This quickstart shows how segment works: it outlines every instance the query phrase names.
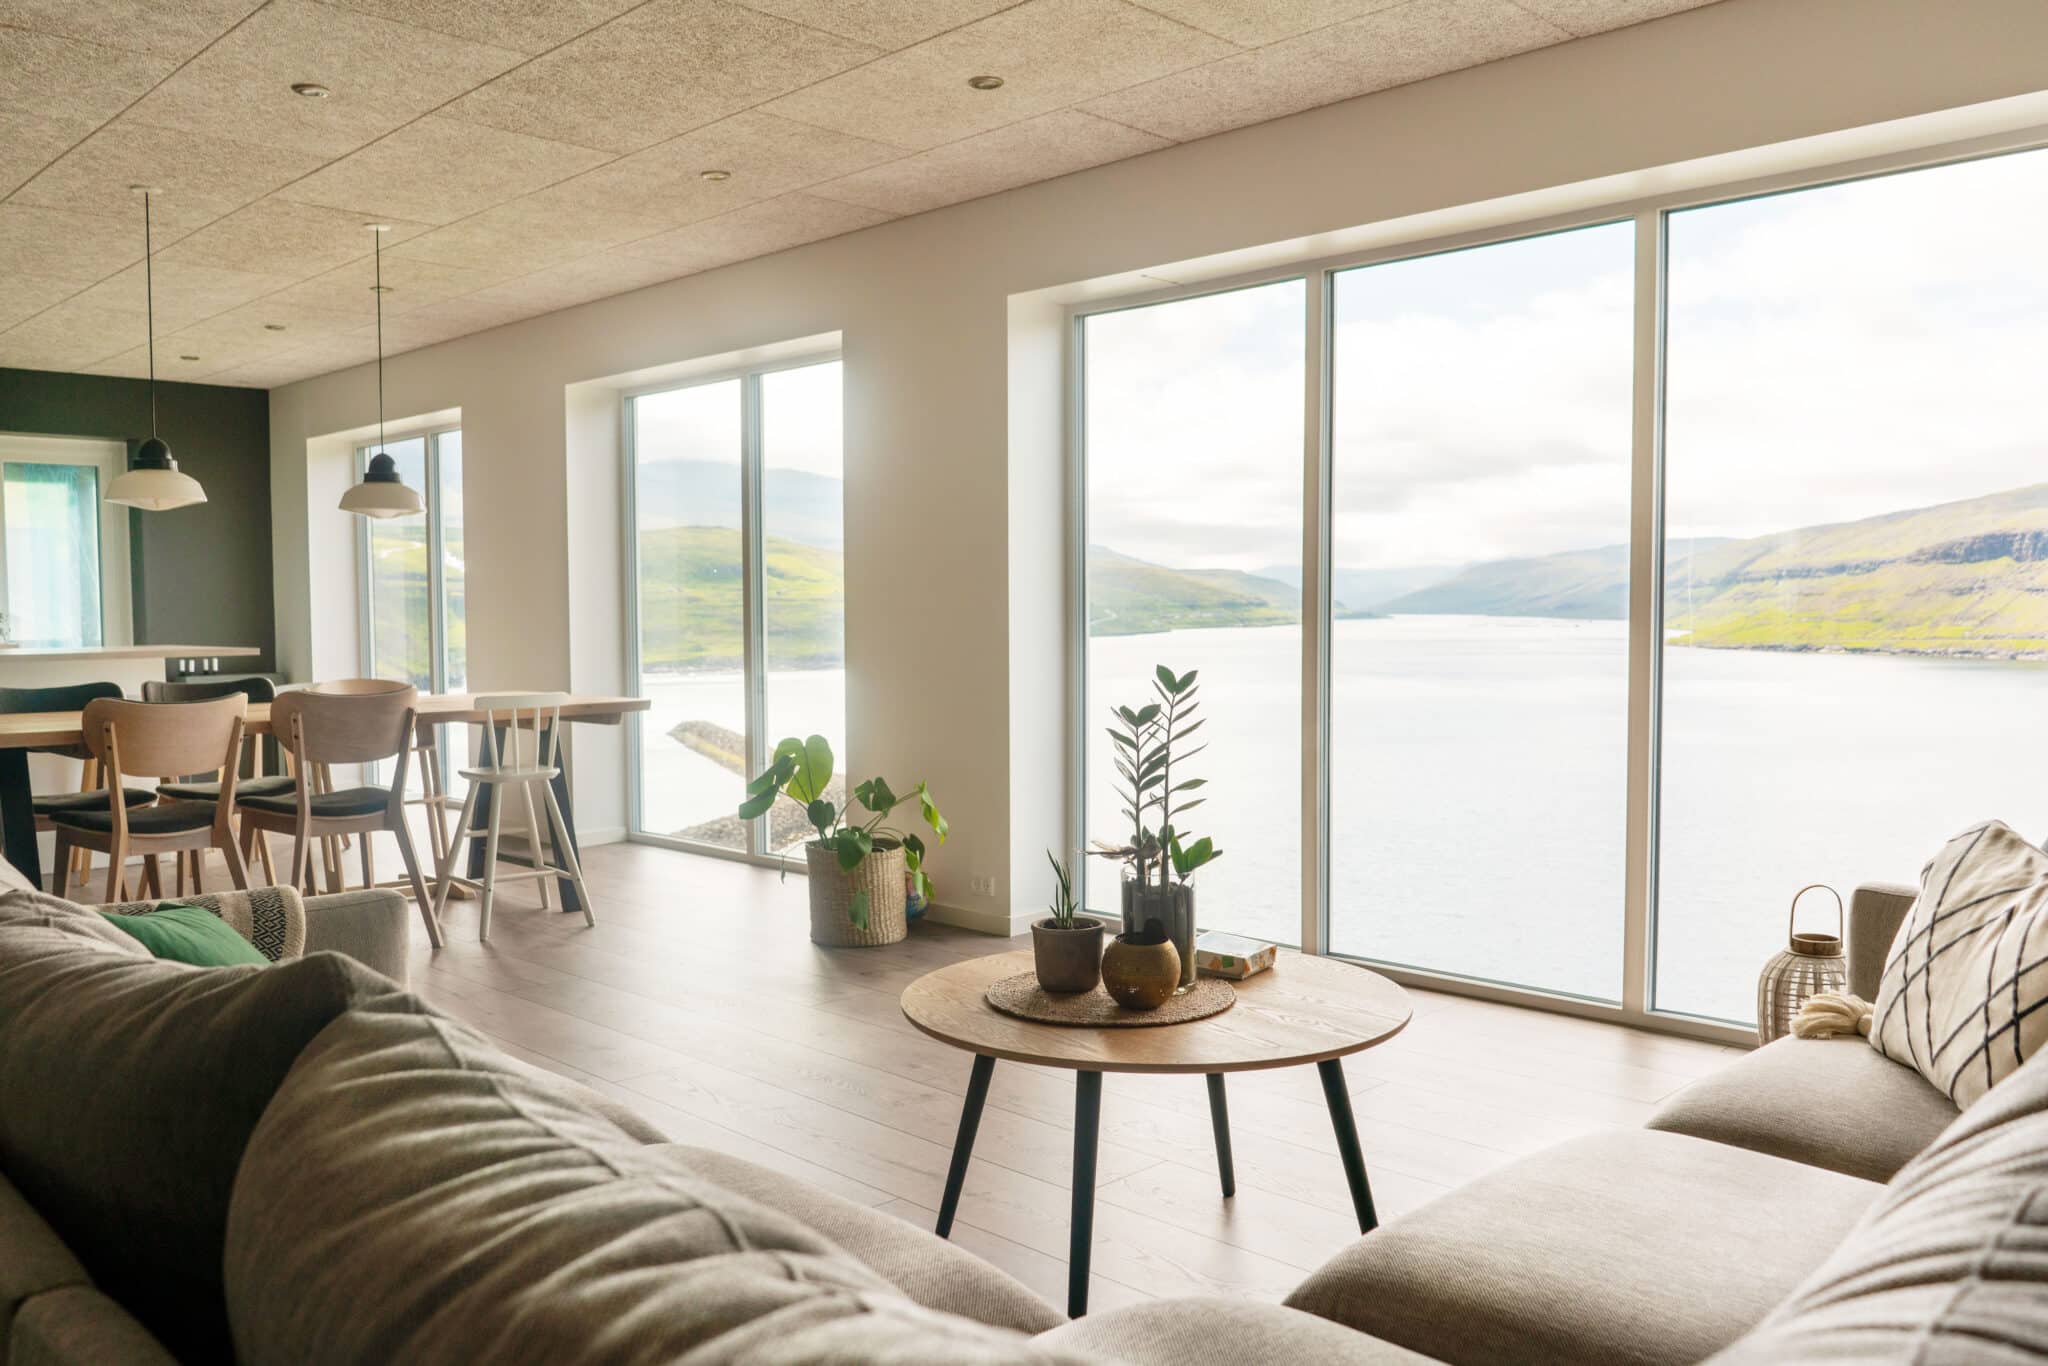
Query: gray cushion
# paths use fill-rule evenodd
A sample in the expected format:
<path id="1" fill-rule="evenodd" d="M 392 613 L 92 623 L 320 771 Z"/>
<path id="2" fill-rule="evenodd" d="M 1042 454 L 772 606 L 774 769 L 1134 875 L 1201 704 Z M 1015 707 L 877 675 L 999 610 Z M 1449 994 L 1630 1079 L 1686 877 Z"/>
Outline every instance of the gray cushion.
<path id="1" fill-rule="evenodd" d="M 1958 1109 L 1914 1070 L 1886 1059 L 1859 1036 L 1827 1039 L 1783 1038 L 1683 1089 L 1651 1118 L 1648 1127 L 1718 1141 L 1876 1181 L 1886 1181 L 1954 1121 Z"/>
<path id="2" fill-rule="evenodd" d="M 178 1355 L 195 1360 L 220 1360 L 228 1350 L 220 1267 L 229 1193 L 250 1131 L 303 1045 L 361 994 L 389 991 L 389 985 L 337 955 L 321 955 L 269 967 L 200 969 L 112 951 L 43 929 L 5 927 L 0 936 L 0 1167 L 81 1260 L 96 1284 L 127 1306 Z"/>
<path id="3" fill-rule="evenodd" d="M 374 787 L 354 787 L 330 792 L 313 794 L 308 801 L 311 814 L 317 818 L 339 818 L 374 814 L 384 811 L 390 802 L 389 789 Z M 280 792 L 254 792 L 245 796 L 238 790 L 236 806 L 275 814 L 292 815 L 298 810 L 295 787 L 288 786 Z"/>
<path id="4" fill-rule="evenodd" d="M 433 1015 L 411 998 L 394 995 L 335 1021 L 304 1053 L 258 1125 L 235 1185 L 224 1265 L 237 1359 L 246 1366 L 294 1363 L 553 1361 L 620 1363 L 844 1360 L 932 1363 L 1034 1359 L 1028 1338 L 916 1306 L 822 1236 L 691 1171 L 666 1147 L 638 1143 L 537 1070 L 515 1069 L 475 1031 Z"/>
<path id="5" fill-rule="evenodd" d="M 237 797 L 248 796 L 288 794 L 294 791 L 295 780 L 288 776 L 270 775 L 257 777 L 238 778 L 235 790 Z M 187 782 L 169 782 L 161 784 L 158 790 L 168 798 L 217 802 L 220 794 L 221 784 L 218 780 Z"/>
<path id="6" fill-rule="evenodd" d="M 1950 1363 L 2038 1362 L 2048 1357 L 2048 1065 L 2038 1055 L 1972 1105 L 1934 1145 L 1900 1172 L 1856 1228 L 1764 1325 L 1714 1361 L 1721 1363 L 1892 1361 L 1944 1366 Z"/>
<path id="7" fill-rule="evenodd" d="M 23 1303 L 34 1296 L 62 1286 L 87 1283 L 88 1278 L 82 1266 L 47 1223 L 6 1179 L 0 1176 L 0 1360 L 5 1360 L 13 1319 Z"/>
<path id="8" fill-rule="evenodd" d="M 127 808 L 126 821 L 129 833 L 141 835 L 162 835 L 187 833 L 208 828 L 215 822 L 216 805 L 211 803 L 175 801 Z M 50 813 L 49 820 L 57 829 L 104 834 L 112 832 L 114 816 L 112 811 L 103 806 L 97 809 L 74 809 Z"/>
<path id="9" fill-rule="evenodd" d="M 358 889 L 306 899 L 304 906 L 306 921 L 306 952 L 334 951 L 346 954 L 400 985 L 408 979 L 410 930 L 415 915 L 405 897 L 388 890 Z"/>
<path id="10" fill-rule="evenodd" d="M 1065 1322 L 1065 1316 L 1003 1272 L 949 1242 L 899 1219 L 816 1189 L 785 1175 L 715 1150 L 674 1146 L 669 1149 L 685 1167 L 731 1191 L 788 1215 L 832 1241 L 914 1301 L 925 1306 L 1025 1332 L 1037 1333 Z"/>
<path id="11" fill-rule="evenodd" d="M 19 1314 L 9 1346 L 8 1366 L 179 1366 L 177 1361 L 120 1303 L 89 1285 L 60 1288 L 34 1298 Z"/>
<path id="12" fill-rule="evenodd" d="M 1107 1358 L 1134 1366 L 1192 1366 L 1196 1363 L 1272 1363 L 1290 1366 L 1423 1366 L 1436 1360 L 1299 1311 L 1259 1302 L 1195 1299 L 1157 1301 L 1093 1314 L 1041 1335 L 1035 1341 L 1041 1347 L 1091 1358 Z"/>
<path id="13" fill-rule="evenodd" d="M 108 808 L 108 795 L 105 789 L 95 789 L 90 791 L 34 795 L 31 803 L 33 812 L 38 815 L 49 815 L 62 811 L 96 810 L 103 811 Z M 132 807 L 146 804 L 155 800 L 155 793 L 147 789 L 135 788 L 123 788 L 124 804 Z"/>
<path id="14" fill-rule="evenodd" d="M 1453 1363 L 1595 1362 L 1692 1363 L 1732 1341 L 1755 1324 L 1832 1249 L 1882 1188 L 1848 1176 L 1682 1135 L 1635 1129 L 1576 1139 L 1482 1178 L 1359 1240 L 1304 1282 L 1286 1303 Z"/>

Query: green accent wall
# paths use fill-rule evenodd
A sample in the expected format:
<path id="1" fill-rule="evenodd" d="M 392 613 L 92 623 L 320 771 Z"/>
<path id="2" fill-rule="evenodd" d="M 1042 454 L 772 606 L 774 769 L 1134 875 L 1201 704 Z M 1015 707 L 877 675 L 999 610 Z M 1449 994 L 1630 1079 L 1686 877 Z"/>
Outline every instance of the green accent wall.
<path id="1" fill-rule="evenodd" d="M 160 382 L 157 387 L 158 429 L 183 471 L 197 479 L 207 492 L 207 503 L 165 512 L 130 512 L 134 628 L 137 643 L 248 645 L 261 649 L 262 659 L 246 661 L 246 668 L 267 671 L 275 667 L 268 393 L 258 389 Z M 0 432 L 126 440 L 131 451 L 150 434 L 148 385 L 144 380 L 0 368 Z M 243 672 L 243 661 L 222 665 Z"/>

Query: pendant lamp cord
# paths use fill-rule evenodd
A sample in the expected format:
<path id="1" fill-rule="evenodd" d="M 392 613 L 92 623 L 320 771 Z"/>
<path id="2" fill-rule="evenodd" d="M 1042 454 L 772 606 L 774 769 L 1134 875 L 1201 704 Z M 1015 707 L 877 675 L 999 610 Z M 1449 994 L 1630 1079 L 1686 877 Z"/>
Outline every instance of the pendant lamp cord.
<path id="1" fill-rule="evenodd" d="M 381 318 L 381 303 L 383 290 L 381 284 L 381 232 L 373 230 L 373 241 L 375 245 L 375 275 L 376 287 L 373 291 L 376 303 L 377 382 L 379 423 L 379 450 L 382 454 L 385 443 L 384 424 L 384 384 Z"/>
<path id="2" fill-rule="evenodd" d="M 145 268 L 146 290 L 146 325 L 148 333 L 149 393 L 152 438 L 157 438 L 157 409 L 154 370 L 153 288 L 153 254 L 150 215 L 150 193 L 145 190 Z"/>

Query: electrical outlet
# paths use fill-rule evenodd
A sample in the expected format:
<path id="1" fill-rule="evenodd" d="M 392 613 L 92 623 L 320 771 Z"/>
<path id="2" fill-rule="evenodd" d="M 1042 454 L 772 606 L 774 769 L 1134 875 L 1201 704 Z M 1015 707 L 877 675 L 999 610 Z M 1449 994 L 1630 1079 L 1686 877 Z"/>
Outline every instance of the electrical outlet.
<path id="1" fill-rule="evenodd" d="M 976 894 L 988 897 L 997 896 L 996 881 L 995 876 L 975 874 L 970 876 L 969 883 L 970 891 Z"/>

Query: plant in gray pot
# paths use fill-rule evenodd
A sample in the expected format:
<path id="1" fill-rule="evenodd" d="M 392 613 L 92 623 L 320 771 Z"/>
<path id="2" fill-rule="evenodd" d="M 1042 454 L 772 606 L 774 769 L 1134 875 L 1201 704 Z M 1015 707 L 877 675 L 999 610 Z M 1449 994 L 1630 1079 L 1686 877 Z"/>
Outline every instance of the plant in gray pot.
<path id="1" fill-rule="evenodd" d="M 1041 988 L 1052 993 L 1076 993 L 1092 991 L 1100 981 L 1103 949 L 1102 922 L 1077 911 L 1071 868 L 1048 850 L 1047 856 L 1056 876 L 1055 899 L 1048 918 L 1032 924 L 1034 969 Z"/>
<path id="2" fill-rule="evenodd" d="M 1180 991 L 1192 987 L 1196 979 L 1194 872 L 1223 854 L 1208 837 L 1193 838 L 1177 821 L 1204 800 L 1183 796 L 1204 786 L 1206 779 L 1188 776 L 1184 764 L 1207 747 L 1205 743 L 1188 747 L 1187 740 L 1205 724 L 1198 712 L 1197 671 L 1178 676 L 1163 664 L 1155 668 L 1154 700 L 1136 708 L 1113 707 L 1116 724 L 1110 728 L 1123 815 L 1131 822 L 1132 834 L 1127 844 L 1096 843 L 1095 855 L 1123 863 L 1122 904 L 1124 934 L 1162 933 L 1176 947 L 1181 967 Z"/>

